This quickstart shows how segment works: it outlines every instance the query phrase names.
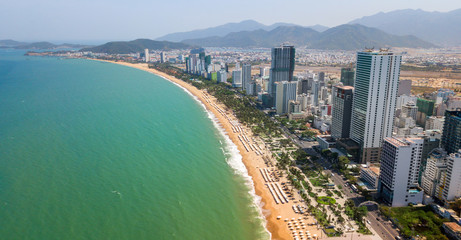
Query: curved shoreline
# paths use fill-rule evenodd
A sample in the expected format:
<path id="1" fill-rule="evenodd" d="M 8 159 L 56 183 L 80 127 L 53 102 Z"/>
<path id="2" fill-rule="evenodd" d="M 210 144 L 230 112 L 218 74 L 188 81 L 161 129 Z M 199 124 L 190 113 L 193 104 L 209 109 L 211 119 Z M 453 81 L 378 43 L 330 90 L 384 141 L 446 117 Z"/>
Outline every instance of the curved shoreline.
<path id="1" fill-rule="evenodd" d="M 170 81 L 168 78 L 157 75 L 166 80 L 171 82 L 176 85 L 182 89 L 194 99 L 205 111 L 215 127 L 225 142 L 225 150 L 223 150 L 224 156 L 227 153 L 231 155 L 230 157 L 226 157 L 226 162 L 231 168 L 245 179 L 246 185 L 250 188 L 248 192 L 252 198 L 254 207 L 258 209 L 259 216 L 262 221 L 262 226 L 265 232 L 269 235 L 270 239 L 272 238 L 272 234 L 267 228 L 267 221 L 263 213 L 262 208 L 261 197 L 256 194 L 253 178 L 249 175 L 248 171 L 243 161 L 243 157 L 237 145 L 230 139 L 228 131 L 223 127 L 218 117 L 212 111 L 208 110 L 207 106 L 196 96 L 189 91 L 189 90 L 175 82 Z M 239 157 L 238 161 L 232 161 L 232 157 Z M 232 148 L 235 148 L 236 152 L 234 154 Z M 236 166 L 241 164 L 243 166 Z"/>
<path id="2" fill-rule="evenodd" d="M 245 147 L 238 138 L 238 134 L 233 132 L 231 123 L 224 117 L 220 113 L 212 104 L 216 105 L 225 110 L 224 106 L 211 96 L 208 98 L 211 103 L 207 102 L 204 96 L 205 91 L 197 89 L 197 88 L 185 82 L 167 74 L 154 69 L 148 68 L 148 65 L 144 63 L 133 64 L 133 63 L 109 61 L 108 60 L 90 59 L 91 60 L 99 61 L 117 64 L 142 70 L 154 74 L 182 87 L 199 100 L 205 107 L 207 111 L 211 112 L 225 131 L 225 133 L 237 147 L 242 157 L 242 161 L 245 166 L 252 181 L 253 181 L 254 191 L 257 196 L 261 198 L 260 203 L 261 201 L 260 209 L 266 222 L 266 228 L 269 232 L 271 236 L 271 239 L 293 239 L 288 229 L 283 227 L 282 228 L 283 220 L 277 220 L 277 215 L 292 215 L 284 209 L 276 205 L 272 198 L 272 196 L 265 185 L 265 181 L 259 172 L 259 168 L 267 168 L 262 157 L 253 152 L 247 152 Z M 250 129 L 242 126 L 249 137 L 254 137 Z M 228 114 L 233 120 L 237 120 L 232 114 Z"/>

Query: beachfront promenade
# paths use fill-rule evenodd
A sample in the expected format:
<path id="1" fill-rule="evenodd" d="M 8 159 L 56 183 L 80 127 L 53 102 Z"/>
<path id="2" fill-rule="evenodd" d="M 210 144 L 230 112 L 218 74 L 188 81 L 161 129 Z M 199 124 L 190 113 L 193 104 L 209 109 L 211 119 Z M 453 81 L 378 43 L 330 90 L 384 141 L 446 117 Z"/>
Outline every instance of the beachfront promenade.
<path id="1" fill-rule="evenodd" d="M 239 142 L 245 150 L 246 154 L 253 154 L 256 156 L 251 160 L 255 161 L 258 157 L 264 165 L 258 166 L 261 180 L 264 180 L 266 194 L 273 198 L 265 198 L 264 201 L 273 201 L 273 208 L 269 216 L 265 216 L 270 221 L 275 221 L 282 231 L 289 234 L 289 239 L 308 240 L 319 239 L 323 235 L 323 230 L 319 229 L 317 222 L 313 216 L 309 215 L 306 205 L 298 193 L 296 189 L 284 175 L 283 172 L 275 167 L 276 160 L 272 157 L 272 153 L 265 145 L 264 141 L 258 137 L 252 135 L 251 130 L 239 122 L 231 111 L 220 105 L 214 97 L 203 91 L 202 94 L 203 99 L 211 106 L 230 124 L 233 134 L 236 134 Z"/>

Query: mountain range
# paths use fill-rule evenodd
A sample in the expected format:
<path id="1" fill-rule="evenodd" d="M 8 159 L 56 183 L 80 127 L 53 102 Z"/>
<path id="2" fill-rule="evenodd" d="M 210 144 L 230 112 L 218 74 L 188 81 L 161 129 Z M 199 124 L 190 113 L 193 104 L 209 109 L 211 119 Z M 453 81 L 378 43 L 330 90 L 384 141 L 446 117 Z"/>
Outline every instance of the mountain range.
<path id="1" fill-rule="evenodd" d="M 404 10 L 398 10 L 385 13 L 381 12 L 373 15 L 360 18 L 352 21 L 346 24 L 352 25 L 359 24 L 372 28 L 376 28 L 389 34 L 400 36 L 415 36 L 413 37 L 404 37 L 401 45 L 412 46 L 409 43 L 412 39 L 418 42 L 421 40 L 440 46 L 461 46 L 461 9 L 454 10 L 449 12 L 429 12 L 421 10 L 406 9 Z M 265 32 L 270 32 L 280 27 L 297 27 L 302 30 L 303 26 L 287 23 L 277 23 L 270 25 L 265 25 L 253 20 L 247 20 L 237 23 L 230 23 L 204 29 L 169 34 L 159 38 L 156 40 L 165 40 L 179 42 L 192 42 L 192 40 L 204 39 L 209 43 L 214 39 L 220 39 L 228 42 L 222 45 L 228 46 L 232 45 L 237 46 L 245 45 L 238 42 L 230 44 L 233 37 L 237 40 L 247 39 L 252 43 L 246 45 L 265 45 L 269 40 L 262 39 L 268 34 Z M 310 27 L 306 27 L 321 33 L 330 29 L 320 25 L 315 25 Z M 256 37 L 254 31 L 258 31 L 261 35 Z M 393 37 L 391 43 L 395 43 L 397 38 Z M 332 39 L 331 41 L 339 43 L 339 40 Z M 381 39 L 368 39 L 380 42 Z M 320 44 L 325 45 L 318 43 L 312 43 L 313 46 Z M 385 41 L 386 45 L 390 41 Z M 414 44 L 417 46 L 422 44 Z M 284 29 L 288 31 L 289 28 Z M 356 39 L 351 40 L 356 41 Z"/>
<path id="2" fill-rule="evenodd" d="M 398 10 L 385 13 L 381 12 L 371 16 L 364 17 L 352 21 L 348 24 L 359 24 L 380 29 L 380 30 L 397 35 L 412 35 L 429 42 L 442 46 L 461 46 L 461 9 L 454 10 L 449 12 L 429 12 L 418 9 L 418 10 L 407 9 L 403 10 Z"/>
<path id="3" fill-rule="evenodd" d="M 36 42 L 32 43 L 22 42 L 17 41 L 8 39 L 9 40 L 0 40 L 0 48 L 5 48 L 26 49 L 48 49 L 69 48 L 80 48 L 85 47 L 88 45 L 73 44 L 67 43 L 59 44 L 55 44 L 48 42 Z"/>
<path id="4" fill-rule="evenodd" d="M 93 47 L 80 49 L 81 52 L 90 51 L 96 53 L 121 54 L 135 53 L 140 52 L 144 52 L 144 49 L 159 50 L 184 49 L 192 48 L 192 46 L 188 44 L 184 43 L 180 43 L 164 41 L 158 41 L 147 39 L 138 39 L 131 41 L 123 41 L 109 42 L 105 44 Z"/>
<path id="5" fill-rule="evenodd" d="M 247 31 L 261 30 L 270 31 L 275 29 L 281 26 L 299 26 L 299 25 L 288 23 L 275 23 L 271 25 L 265 25 L 256 21 L 252 20 L 246 20 L 238 23 L 228 23 L 226 24 L 208 28 L 184 32 L 172 33 L 158 38 L 155 40 L 163 41 L 167 41 L 180 42 L 187 39 L 194 39 L 210 37 L 221 37 L 225 36 L 230 33 L 236 32 Z M 309 27 L 319 32 L 325 31 L 329 28 L 321 25 L 315 25 Z"/>
<path id="6" fill-rule="evenodd" d="M 327 30 L 323 32 L 319 32 L 307 27 L 293 26 L 280 26 L 270 31 L 262 30 L 236 32 L 230 33 L 223 37 L 211 37 L 196 39 L 189 39 L 182 41 L 184 43 L 209 47 L 272 47 L 287 42 L 299 47 L 304 46 L 315 49 L 352 50 L 362 49 L 365 47 L 373 47 L 377 48 L 384 47 L 404 47 L 427 48 L 436 47 L 435 45 L 424 41 L 413 36 L 398 36 L 389 34 L 377 29 L 355 24 L 351 25 L 345 24 Z"/>

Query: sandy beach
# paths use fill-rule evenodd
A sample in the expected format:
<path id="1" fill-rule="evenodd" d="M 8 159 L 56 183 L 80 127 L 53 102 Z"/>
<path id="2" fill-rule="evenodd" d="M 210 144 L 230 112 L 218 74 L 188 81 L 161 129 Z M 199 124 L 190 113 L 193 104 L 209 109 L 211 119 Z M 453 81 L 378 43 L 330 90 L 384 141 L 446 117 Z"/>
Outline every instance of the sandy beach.
<path id="1" fill-rule="evenodd" d="M 262 210 L 267 222 L 267 228 L 270 232 L 273 239 L 309 239 L 308 236 L 317 237 L 321 238 L 322 230 L 317 229 L 317 225 L 309 225 L 315 222 L 315 219 L 307 214 L 294 213 L 293 205 L 300 205 L 300 198 L 296 191 L 288 193 L 290 187 L 287 180 L 284 175 L 280 176 L 275 168 L 271 163 L 266 164 L 265 162 L 272 161 L 270 151 L 264 146 L 264 142 L 258 137 L 253 136 L 250 129 L 239 123 L 230 110 L 220 103 L 212 96 L 183 81 L 161 72 L 154 69 L 149 69 L 147 64 L 143 63 L 137 64 L 123 62 L 105 61 L 139 69 L 161 76 L 183 87 L 199 99 L 206 107 L 210 111 L 214 114 L 230 139 L 237 145 L 249 174 L 253 180 L 256 194 L 261 197 L 262 206 Z"/>

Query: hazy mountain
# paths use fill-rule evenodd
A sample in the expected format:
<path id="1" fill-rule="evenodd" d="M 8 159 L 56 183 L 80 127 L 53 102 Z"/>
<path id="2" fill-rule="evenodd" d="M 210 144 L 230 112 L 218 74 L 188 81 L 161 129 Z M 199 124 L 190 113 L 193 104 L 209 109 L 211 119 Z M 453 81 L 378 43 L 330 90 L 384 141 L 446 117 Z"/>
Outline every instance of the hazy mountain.
<path id="1" fill-rule="evenodd" d="M 329 29 L 330 28 L 322 25 L 316 24 L 317 25 L 309 26 L 307 27 L 310 28 L 314 30 L 319 32 L 323 32 Z"/>
<path id="2" fill-rule="evenodd" d="M 28 44 L 24 42 L 19 42 L 14 40 L 8 39 L 6 40 L 0 40 L 0 46 L 8 47 L 12 47 L 22 45 Z"/>
<path id="3" fill-rule="evenodd" d="M 260 29 L 269 31 L 274 29 L 280 26 L 295 26 L 295 24 L 283 23 L 276 23 L 268 26 L 253 20 L 247 20 L 237 23 L 229 23 L 222 25 L 214 27 L 203 29 L 190 31 L 186 32 L 172 33 L 156 39 L 157 40 L 162 40 L 169 41 L 178 42 L 182 41 L 186 39 L 192 39 L 210 37 L 221 37 L 233 32 L 249 31 L 260 30 Z"/>
<path id="4" fill-rule="evenodd" d="M 398 36 L 389 34 L 377 29 L 356 24 L 354 25 L 341 25 L 327 30 L 321 33 L 309 28 L 294 26 L 282 26 L 270 31 L 260 30 L 231 33 L 223 37 L 214 37 L 184 40 L 183 42 L 189 44 L 200 45 L 204 47 L 272 47 L 277 46 L 285 42 L 298 46 L 306 46 L 310 48 L 321 49 L 330 49 L 353 50 L 362 49 L 365 47 L 422 47 L 426 48 L 431 47 L 435 47 L 435 45 L 421 40 L 413 36 Z"/>
<path id="5" fill-rule="evenodd" d="M 79 48 L 86 47 L 89 45 L 71 44 L 67 43 L 61 44 L 55 44 L 48 42 L 36 42 L 32 43 L 20 42 L 12 40 L 0 40 L 0 47 L 5 48 L 26 49 L 48 49 L 69 48 Z"/>
<path id="6" fill-rule="evenodd" d="M 269 31 L 262 30 L 246 31 L 230 33 L 223 37 L 213 37 L 194 39 L 190 39 L 182 41 L 185 43 L 204 46 L 205 47 L 271 47 L 286 42 L 290 42 L 290 44 L 301 45 L 319 35 L 320 33 L 312 29 L 295 26 L 280 26 L 273 30 Z"/>
<path id="7" fill-rule="evenodd" d="M 461 9 L 459 9 L 444 13 L 440 12 L 428 12 L 420 10 L 405 9 L 407 10 L 399 10 L 386 13 L 381 12 L 377 14 L 360 18 L 349 23 L 363 25 L 377 28 L 389 33 L 399 35 L 413 35 L 426 41 L 428 41 L 438 45 L 449 46 L 461 46 Z"/>
<path id="8" fill-rule="evenodd" d="M 338 49 L 351 50 L 362 49 L 365 47 L 373 47 L 377 48 L 388 47 L 401 47 L 424 48 L 436 47 L 435 45 L 424 41 L 414 36 L 400 36 L 389 34 L 376 28 L 372 28 L 356 24 L 351 25 L 345 24 L 327 30 L 321 34 L 317 39 L 315 39 L 309 47 L 319 49 Z"/>
<path id="9" fill-rule="evenodd" d="M 121 54 L 135 53 L 140 52 L 144 52 L 144 49 L 160 50 L 183 49 L 187 49 L 192 47 L 187 44 L 181 43 L 177 43 L 165 41 L 158 41 L 147 39 L 138 39 L 131 41 L 125 41 L 109 42 L 105 44 L 89 48 L 86 48 L 79 50 L 83 52 L 86 51 L 90 51 L 96 53 Z"/>

